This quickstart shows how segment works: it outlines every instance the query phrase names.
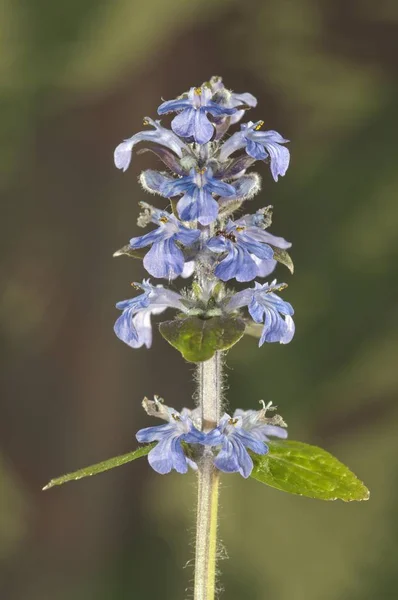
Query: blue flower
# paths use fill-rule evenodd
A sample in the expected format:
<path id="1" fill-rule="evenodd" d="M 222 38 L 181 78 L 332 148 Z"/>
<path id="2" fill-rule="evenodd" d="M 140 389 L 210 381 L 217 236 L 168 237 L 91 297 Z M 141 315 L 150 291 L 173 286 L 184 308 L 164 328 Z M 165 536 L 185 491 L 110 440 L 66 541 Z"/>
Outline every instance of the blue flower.
<path id="1" fill-rule="evenodd" d="M 226 307 L 227 311 L 232 312 L 247 305 L 249 313 L 255 322 L 264 324 L 261 337 L 258 346 L 262 346 L 264 342 L 278 342 L 282 344 L 288 344 L 292 339 L 295 332 L 295 326 L 292 317 L 294 310 L 290 303 L 283 301 L 275 292 L 285 288 L 286 284 L 277 284 L 275 279 L 271 284 L 266 283 L 262 285 L 256 282 L 254 288 L 243 290 L 233 295 Z"/>
<path id="2" fill-rule="evenodd" d="M 203 226 L 208 225 L 217 219 L 218 211 L 218 204 L 212 194 L 226 197 L 235 195 L 237 190 L 231 185 L 223 182 L 213 177 L 212 168 L 207 168 L 200 169 L 196 168 L 192 168 L 189 174 L 178 179 L 167 176 L 153 170 L 147 170 L 142 173 L 140 178 L 141 182 L 145 188 L 152 192 L 158 193 L 168 198 L 183 194 L 177 204 L 177 210 L 180 218 L 184 221 L 193 221 L 198 220 Z"/>
<path id="3" fill-rule="evenodd" d="M 138 348 L 144 345 L 150 349 L 152 342 L 152 338 L 151 315 L 160 313 L 170 307 L 177 309 L 183 312 L 187 310 L 185 305 L 181 302 L 182 298 L 179 294 L 165 288 L 161 285 L 154 286 L 149 283 L 149 280 L 144 280 L 142 284 L 133 284 L 137 287 L 142 289 L 144 293 L 134 298 L 117 303 L 116 307 L 123 312 L 114 325 L 114 330 L 119 339 L 134 348 Z"/>
<path id="4" fill-rule="evenodd" d="M 154 121 L 146 116 L 144 120 L 144 125 L 152 125 L 155 129 L 140 132 L 125 140 L 117 146 L 114 152 L 114 161 L 117 168 L 126 171 L 129 166 L 131 161 L 132 151 L 133 147 L 138 143 L 144 141 L 153 142 L 159 144 L 172 150 L 178 157 L 182 158 L 182 149 L 189 153 L 189 150 L 182 140 L 181 140 L 171 131 L 161 126 L 159 121 Z"/>
<path id="5" fill-rule="evenodd" d="M 212 101 L 213 92 L 206 85 L 199 88 L 192 87 L 186 96 L 170 101 L 163 102 L 158 109 L 158 115 L 174 112 L 180 113 L 172 120 L 171 126 L 174 132 L 179 136 L 186 138 L 193 138 L 196 143 L 201 144 L 205 144 L 210 141 L 214 131 L 214 126 L 207 117 L 207 113 L 216 116 L 232 115 L 236 112 L 236 108 L 228 108 Z"/>
<path id="6" fill-rule="evenodd" d="M 234 151 L 244 148 L 249 156 L 257 160 L 264 160 L 269 158 L 272 175 L 275 181 L 278 181 L 278 176 L 284 176 L 289 165 L 290 158 L 290 154 L 288 149 L 281 145 L 289 141 L 285 139 L 276 131 L 260 131 L 264 121 L 259 121 L 255 123 L 251 122 L 241 125 L 241 131 L 234 134 L 224 143 L 220 151 L 220 160 L 225 161 Z"/>
<path id="7" fill-rule="evenodd" d="M 268 452 L 268 448 L 264 442 L 260 440 L 249 431 L 244 428 L 242 416 L 237 416 L 232 418 L 226 413 L 221 419 L 219 425 L 206 435 L 205 444 L 212 446 L 222 446 L 214 460 L 215 467 L 224 472 L 238 472 L 245 478 L 249 477 L 253 468 L 253 463 L 251 458 L 247 451 L 247 448 L 259 455 L 263 455 Z"/>
<path id="8" fill-rule="evenodd" d="M 178 243 L 184 246 L 190 246 L 200 237 L 200 231 L 196 229 L 190 229 L 184 226 L 172 215 L 164 211 L 154 210 L 151 217 L 152 222 L 158 224 L 158 228 L 152 231 L 147 234 L 130 240 L 130 246 L 133 250 L 151 246 L 151 248 L 144 257 L 143 264 L 148 273 L 157 278 L 166 278 L 170 280 L 174 279 L 183 273 L 185 261 L 183 251 L 176 245 Z"/>
<path id="9" fill-rule="evenodd" d="M 168 424 L 142 429 L 136 433 L 136 439 L 141 443 L 145 443 L 157 441 L 157 445 L 149 452 L 148 457 L 149 463 L 154 470 L 161 474 L 167 474 L 173 469 L 182 474 L 187 472 L 188 468 L 188 463 L 195 467 L 195 463 L 185 455 L 181 442 L 197 444 L 204 444 L 205 434 L 196 429 L 190 417 L 179 413 L 173 409 L 162 405 L 163 418 L 167 420 Z"/>
<path id="10" fill-rule="evenodd" d="M 237 108 L 236 113 L 230 117 L 229 125 L 232 125 L 240 121 L 244 114 L 247 108 L 253 108 L 257 106 L 257 100 L 251 93 L 238 93 L 232 92 L 226 89 L 222 81 L 222 78 L 218 76 L 213 76 L 209 82 L 212 91 L 214 95 L 213 100 L 225 106 L 230 107 Z M 241 109 L 240 107 L 246 107 Z"/>
<path id="11" fill-rule="evenodd" d="M 252 410 L 247 410 L 247 411 L 240 409 L 235 410 L 233 417 L 235 418 L 240 417 L 242 420 L 242 426 L 244 430 L 248 432 L 259 441 L 266 442 L 270 441 L 269 437 L 277 437 L 281 439 L 286 439 L 288 435 L 286 428 L 286 424 L 280 416 L 276 415 L 270 418 L 266 417 L 267 410 L 275 410 L 271 402 L 267 405 L 262 401 L 263 407 L 260 411 Z"/>
<path id="12" fill-rule="evenodd" d="M 230 220 L 224 230 L 217 231 L 215 236 L 208 241 L 207 246 L 213 252 L 226 255 L 217 266 L 215 270 L 215 275 L 225 282 L 234 277 L 241 282 L 251 281 L 259 275 L 259 269 L 263 261 L 271 261 L 273 257 L 273 250 L 269 244 L 277 246 L 282 243 L 290 244 L 282 238 L 278 238 L 267 232 L 261 227 L 255 224 L 255 216 L 247 215 L 234 222 Z"/>
<path id="13" fill-rule="evenodd" d="M 243 216 L 240 220 L 240 224 L 244 224 L 248 227 L 253 226 L 259 227 L 264 230 L 268 226 L 264 212 L 267 214 L 267 208 L 258 210 L 255 214 Z M 277 262 L 274 258 L 270 259 L 262 259 L 252 254 L 252 258 L 257 266 L 257 273 L 256 277 L 266 277 L 272 273 L 276 268 Z M 280 236 L 275 236 L 265 230 L 263 233 L 263 239 L 274 248 L 282 249 L 285 250 L 290 248 L 292 244 Z"/>

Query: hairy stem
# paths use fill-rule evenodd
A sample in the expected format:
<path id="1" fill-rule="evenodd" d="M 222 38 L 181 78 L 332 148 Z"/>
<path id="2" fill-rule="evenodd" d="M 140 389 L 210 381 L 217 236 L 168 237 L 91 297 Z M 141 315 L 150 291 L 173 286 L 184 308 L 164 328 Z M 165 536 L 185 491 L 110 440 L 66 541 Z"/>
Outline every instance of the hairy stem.
<path id="1" fill-rule="evenodd" d="M 195 570 L 194 600 L 214 600 L 215 596 L 217 538 L 217 518 L 219 487 L 219 472 L 213 467 L 213 455 L 211 449 L 206 449 L 198 470 L 198 495 Z M 221 353 L 217 353 L 214 357 L 208 361 L 199 364 L 198 369 L 199 397 L 199 405 L 201 410 L 202 424 L 202 430 L 206 431 L 215 427 L 219 421 L 221 412 L 222 366 L 222 358 Z"/>

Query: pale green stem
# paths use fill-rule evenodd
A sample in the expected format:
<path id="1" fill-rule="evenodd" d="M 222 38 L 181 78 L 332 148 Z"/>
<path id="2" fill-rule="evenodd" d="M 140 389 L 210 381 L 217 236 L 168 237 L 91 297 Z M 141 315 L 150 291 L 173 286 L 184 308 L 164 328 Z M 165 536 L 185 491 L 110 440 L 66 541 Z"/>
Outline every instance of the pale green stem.
<path id="1" fill-rule="evenodd" d="M 217 520 L 219 485 L 219 472 L 213 467 L 213 455 L 211 449 L 206 449 L 198 469 L 198 495 L 195 570 L 194 600 L 215 600 L 217 539 Z M 202 431 L 208 431 L 217 425 L 221 416 L 222 393 L 222 354 L 217 352 L 213 358 L 198 365 L 198 380 L 199 388 L 198 392 L 199 406 L 201 410 L 202 424 Z"/>

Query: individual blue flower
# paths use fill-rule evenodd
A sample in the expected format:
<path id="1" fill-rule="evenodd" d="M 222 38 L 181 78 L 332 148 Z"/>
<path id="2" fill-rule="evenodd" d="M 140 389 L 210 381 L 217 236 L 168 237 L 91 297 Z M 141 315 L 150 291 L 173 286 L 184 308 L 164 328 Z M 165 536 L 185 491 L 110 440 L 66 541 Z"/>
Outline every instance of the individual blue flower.
<path id="1" fill-rule="evenodd" d="M 235 114 L 230 117 L 229 125 L 232 125 L 240 121 L 244 114 L 247 108 L 253 108 L 257 106 L 257 100 L 251 93 L 237 93 L 227 90 L 224 85 L 220 76 L 213 76 L 209 82 L 212 91 L 214 95 L 213 97 L 214 101 L 219 101 L 223 106 L 238 108 Z M 245 109 L 238 109 L 243 106 Z"/>
<path id="2" fill-rule="evenodd" d="M 236 108 L 227 108 L 213 101 L 212 100 L 213 93 L 208 86 L 204 85 L 199 88 L 192 87 L 187 95 L 174 100 L 163 102 L 158 109 L 158 114 L 160 115 L 172 112 L 176 112 L 180 113 L 172 120 L 171 126 L 174 132 L 179 136 L 186 138 L 193 138 L 196 143 L 201 144 L 205 144 L 210 141 L 214 131 L 214 126 L 208 118 L 207 114 L 209 113 L 214 116 L 219 116 L 232 115 L 236 112 Z"/>
<path id="3" fill-rule="evenodd" d="M 292 317 L 294 310 L 290 303 L 286 302 L 279 297 L 275 292 L 284 288 L 287 284 L 278 284 L 275 279 L 271 284 L 265 283 L 263 285 L 256 282 L 254 288 L 246 289 L 236 293 L 230 300 L 226 306 L 227 312 L 232 312 L 247 305 L 250 315 L 256 323 L 263 323 L 264 325 L 258 346 L 262 346 L 264 342 L 278 342 L 282 344 L 288 344 L 292 339 L 295 332 L 295 326 Z"/>
<path id="4" fill-rule="evenodd" d="M 260 131 L 264 121 L 259 121 L 255 123 L 251 122 L 241 125 L 241 131 L 234 134 L 222 145 L 220 152 L 220 160 L 224 161 L 234 152 L 244 147 L 247 154 L 251 157 L 257 160 L 261 160 L 270 159 L 270 166 L 272 175 L 275 181 L 278 181 L 278 176 L 284 176 L 289 165 L 290 157 L 289 149 L 281 145 L 289 141 L 281 136 L 278 132 L 272 130 L 268 131 Z"/>
<path id="5" fill-rule="evenodd" d="M 198 220 L 202 225 L 206 226 L 215 221 L 218 215 L 218 202 L 214 199 L 213 194 L 226 197 L 235 195 L 237 190 L 231 185 L 223 182 L 213 177 L 212 168 L 192 168 L 189 174 L 178 179 L 170 177 L 153 170 L 147 170 L 142 173 L 140 178 L 141 182 L 145 188 L 152 192 L 158 193 L 168 198 L 183 194 L 177 204 L 177 210 L 180 218 L 184 221 L 193 221 Z"/>
<path id="6" fill-rule="evenodd" d="M 174 308 L 183 312 L 187 310 L 186 306 L 182 301 L 183 299 L 181 295 L 165 288 L 161 285 L 153 286 L 148 280 L 144 280 L 141 284 L 137 283 L 133 284 L 144 291 L 142 294 L 134 298 L 122 301 L 116 304 L 116 308 L 123 311 L 121 316 L 117 320 L 114 326 L 114 330 L 118 338 L 133 348 L 138 348 L 144 345 L 149 349 L 152 344 L 152 338 L 151 315 L 160 313 L 170 307 Z"/>
<path id="7" fill-rule="evenodd" d="M 205 434 L 196 429 L 190 417 L 179 413 L 173 409 L 163 405 L 163 414 L 167 410 L 167 415 L 162 417 L 169 421 L 167 424 L 145 428 L 137 432 L 136 439 L 141 443 L 149 443 L 157 441 L 157 445 L 149 452 L 148 457 L 149 464 L 158 474 L 167 474 L 173 469 L 182 474 L 188 472 L 188 464 L 196 466 L 191 459 L 187 458 L 182 447 L 181 442 L 197 444 L 204 444 Z"/>
<path id="8" fill-rule="evenodd" d="M 246 410 L 238 409 L 234 411 L 233 418 L 241 417 L 242 421 L 242 427 L 254 437 L 260 441 L 265 442 L 270 441 L 270 436 L 285 439 L 288 437 L 288 433 L 286 429 L 287 425 L 279 415 L 276 415 L 270 418 L 266 416 L 267 412 L 271 410 L 275 410 L 271 402 L 267 405 L 262 401 L 263 407 L 260 411 L 252 410 Z"/>
<path id="9" fill-rule="evenodd" d="M 247 450 L 248 449 L 259 455 L 263 455 L 268 452 L 268 448 L 264 442 L 258 439 L 251 432 L 246 430 L 243 426 L 243 420 L 241 416 L 231 417 L 226 413 L 221 419 L 219 425 L 206 435 L 205 444 L 211 446 L 222 446 L 214 460 L 214 466 L 221 471 L 229 473 L 234 472 L 238 472 L 245 478 L 249 477 L 253 468 L 253 462 Z"/>
<path id="10" fill-rule="evenodd" d="M 252 215 L 246 215 L 239 220 L 241 225 L 246 225 L 247 227 L 254 226 L 262 228 L 263 230 L 268 226 L 264 213 L 268 209 L 261 209 Z M 277 262 L 274 258 L 270 259 L 262 259 L 252 254 L 252 257 L 257 266 L 257 273 L 256 277 L 266 277 L 272 273 L 276 268 Z M 263 239 L 274 248 L 285 250 L 289 249 L 293 245 L 282 237 L 273 235 L 265 230 L 263 234 Z"/>
<path id="11" fill-rule="evenodd" d="M 226 255 L 215 268 L 215 276 L 224 281 L 227 281 L 233 278 L 241 282 L 251 281 L 258 276 L 258 263 L 264 260 L 268 261 L 273 259 L 273 250 L 269 244 L 277 245 L 279 239 L 264 230 L 263 228 L 253 224 L 248 220 L 250 216 L 246 216 L 234 222 L 230 220 L 224 230 L 217 231 L 215 236 L 208 241 L 207 247 L 213 252 Z"/>
<path id="12" fill-rule="evenodd" d="M 143 264 L 148 273 L 157 278 L 166 278 L 170 280 L 174 279 L 183 273 L 185 261 L 183 252 L 177 243 L 183 246 L 190 246 L 200 237 L 200 231 L 196 229 L 190 229 L 184 226 L 172 215 L 164 211 L 156 210 L 152 210 L 151 220 L 158 225 L 158 228 L 145 235 L 130 239 L 130 248 L 134 250 L 150 246 L 151 247 L 144 257 Z"/>
<path id="13" fill-rule="evenodd" d="M 133 147 L 138 143 L 144 141 L 153 142 L 170 149 L 181 159 L 184 150 L 189 153 L 189 150 L 185 143 L 180 139 L 171 131 L 161 126 L 159 121 L 154 121 L 146 116 L 144 120 L 144 125 L 152 125 L 154 129 L 140 132 L 125 140 L 117 146 L 114 152 L 114 161 L 117 168 L 126 171 L 130 165 Z"/>

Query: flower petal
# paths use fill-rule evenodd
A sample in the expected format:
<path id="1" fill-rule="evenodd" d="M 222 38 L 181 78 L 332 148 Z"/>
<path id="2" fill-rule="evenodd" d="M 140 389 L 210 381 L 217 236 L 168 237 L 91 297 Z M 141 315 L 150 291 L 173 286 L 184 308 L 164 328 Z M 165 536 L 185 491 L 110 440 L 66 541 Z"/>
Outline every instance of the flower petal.
<path id="1" fill-rule="evenodd" d="M 196 143 L 201 144 L 205 144 L 209 142 L 213 135 L 214 131 L 214 126 L 209 120 L 206 114 L 206 109 L 202 108 L 195 111 L 194 126 L 194 131 L 193 135 Z"/>
<path id="2" fill-rule="evenodd" d="M 192 194 L 187 193 L 178 201 L 177 208 L 180 218 L 185 221 L 191 221 L 198 220 L 203 225 L 208 225 L 217 219 L 218 211 L 218 203 L 206 189 L 196 187 Z"/>
<path id="3" fill-rule="evenodd" d="M 170 280 L 174 279 L 183 272 L 184 264 L 184 257 L 182 252 L 175 244 L 174 239 L 170 238 L 154 244 L 147 254 L 144 256 L 143 264 L 146 270 L 152 275 L 157 278 L 166 278 Z"/>
<path id="4" fill-rule="evenodd" d="M 219 156 L 220 162 L 224 162 L 232 153 L 246 146 L 246 140 L 244 131 L 240 131 L 233 134 L 221 147 Z"/>
<path id="5" fill-rule="evenodd" d="M 179 98 L 181 99 L 176 99 L 169 101 L 165 101 L 159 106 L 157 111 L 159 115 L 165 114 L 173 112 L 177 112 L 191 107 L 191 101 L 187 98 Z"/>
<path id="6" fill-rule="evenodd" d="M 228 281 L 229 279 L 236 278 L 236 280 L 242 282 L 249 281 L 255 278 L 257 273 L 257 268 L 248 251 L 238 245 L 231 245 L 231 248 L 228 254 L 217 266 L 215 270 L 215 275 L 223 281 Z"/>
<path id="7" fill-rule="evenodd" d="M 257 160 L 265 160 L 268 156 L 268 155 L 264 148 L 261 144 L 249 139 L 247 139 L 246 150 L 247 154 L 253 158 Z"/>
<path id="8" fill-rule="evenodd" d="M 177 135 L 185 138 L 189 138 L 194 135 L 195 127 L 195 116 L 197 111 L 194 108 L 190 107 L 184 110 L 180 113 L 172 120 L 171 125 L 172 129 Z"/>

